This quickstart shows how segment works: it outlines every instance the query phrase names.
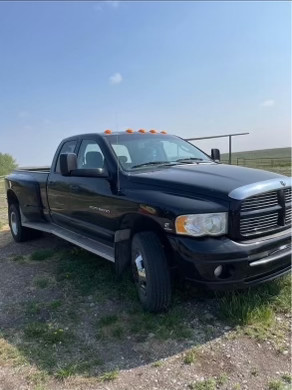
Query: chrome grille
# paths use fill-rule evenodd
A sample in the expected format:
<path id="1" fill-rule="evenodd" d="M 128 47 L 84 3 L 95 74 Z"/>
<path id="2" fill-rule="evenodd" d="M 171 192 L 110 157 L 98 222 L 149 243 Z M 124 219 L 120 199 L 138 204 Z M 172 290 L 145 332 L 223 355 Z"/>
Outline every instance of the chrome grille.
<path id="1" fill-rule="evenodd" d="M 242 235 L 246 236 L 255 235 L 255 234 L 273 230 L 279 227 L 278 224 L 278 214 L 279 213 L 276 212 L 272 213 L 268 213 L 270 214 L 260 216 L 242 219 L 241 218 L 240 225 L 240 230 Z"/>
<path id="2" fill-rule="evenodd" d="M 287 209 L 286 208 L 285 219 L 285 223 L 286 225 L 290 225 L 291 223 L 291 208 Z"/>
<path id="3" fill-rule="evenodd" d="M 271 192 L 265 193 L 255 196 L 248 198 L 247 199 L 243 201 L 241 208 L 242 211 L 249 211 L 261 209 L 278 205 L 278 198 L 277 191 L 273 191 Z"/>
<path id="4" fill-rule="evenodd" d="M 291 188 L 281 189 L 264 193 L 247 198 L 241 202 L 240 217 L 240 235 L 243 237 L 257 236 L 257 235 L 275 231 L 282 229 L 291 225 Z"/>
<path id="5" fill-rule="evenodd" d="M 287 204 L 291 203 L 291 188 L 288 188 L 284 190 L 285 198 L 285 203 L 289 203 Z"/>

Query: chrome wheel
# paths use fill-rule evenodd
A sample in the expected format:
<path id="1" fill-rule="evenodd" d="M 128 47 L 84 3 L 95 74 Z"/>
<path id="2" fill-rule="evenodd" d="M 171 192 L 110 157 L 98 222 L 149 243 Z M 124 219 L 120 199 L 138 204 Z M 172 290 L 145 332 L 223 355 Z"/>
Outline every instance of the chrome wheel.
<path id="1" fill-rule="evenodd" d="M 14 211 L 12 212 L 11 212 L 10 216 L 10 220 L 11 228 L 13 232 L 14 235 L 16 236 L 18 233 L 18 226 L 16 213 Z"/>
<path id="2" fill-rule="evenodd" d="M 137 253 L 134 262 L 134 271 L 135 281 L 138 286 L 143 293 L 146 294 L 146 286 L 147 282 L 146 277 L 146 271 L 144 265 L 143 257 L 141 253 L 139 253 L 141 252 Z"/>

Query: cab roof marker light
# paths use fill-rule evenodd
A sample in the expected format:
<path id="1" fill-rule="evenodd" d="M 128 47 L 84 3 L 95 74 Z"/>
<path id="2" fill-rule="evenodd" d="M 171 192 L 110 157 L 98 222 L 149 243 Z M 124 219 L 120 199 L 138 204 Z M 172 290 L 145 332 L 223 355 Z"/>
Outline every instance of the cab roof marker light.
<path id="1" fill-rule="evenodd" d="M 156 134 L 158 132 L 154 129 L 151 129 L 149 132 L 153 134 Z"/>
<path id="2" fill-rule="evenodd" d="M 135 132 L 134 131 L 133 129 L 127 129 L 126 132 L 131 134 Z"/>
<path id="3" fill-rule="evenodd" d="M 144 129 L 139 129 L 138 131 L 139 133 L 143 133 L 144 134 L 148 132 Z"/>
<path id="4" fill-rule="evenodd" d="M 167 134 L 167 132 L 166 131 L 162 131 L 159 133 L 163 134 Z"/>
<path id="5" fill-rule="evenodd" d="M 103 132 L 108 135 L 111 134 L 112 134 L 112 130 L 108 129 Z"/>

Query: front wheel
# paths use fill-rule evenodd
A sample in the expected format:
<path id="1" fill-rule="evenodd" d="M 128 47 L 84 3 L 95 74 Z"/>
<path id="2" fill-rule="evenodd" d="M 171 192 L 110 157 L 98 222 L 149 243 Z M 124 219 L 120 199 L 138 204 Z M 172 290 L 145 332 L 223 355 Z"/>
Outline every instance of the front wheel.
<path id="1" fill-rule="evenodd" d="M 151 312 L 159 312 L 167 310 L 169 308 L 171 301 L 171 289 L 170 274 L 164 250 L 158 236 L 153 232 L 148 231 L 135 234 L 132 241 L 132 249 L 131 253 L 132 263 L 132 269 L 135 283 L 137 287 L 141 303 L 144 309 Z"/>

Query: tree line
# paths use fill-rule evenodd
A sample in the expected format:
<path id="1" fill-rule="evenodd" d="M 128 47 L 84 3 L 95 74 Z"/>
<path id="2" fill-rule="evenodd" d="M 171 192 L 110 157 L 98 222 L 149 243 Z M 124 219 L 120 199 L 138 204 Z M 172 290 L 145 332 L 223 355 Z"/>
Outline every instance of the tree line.
<path id="1" fill-rule="evenodd" d="M 0 153 L 0 176 L 3 176 L 8 174 L 12 172 L 17 166 L 16 160 L 9 154 L 4 153 Z"/>

